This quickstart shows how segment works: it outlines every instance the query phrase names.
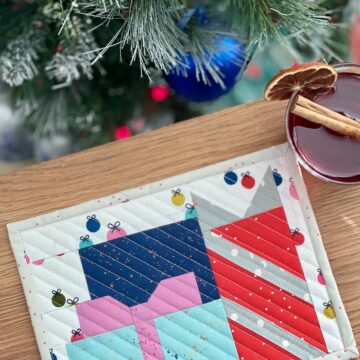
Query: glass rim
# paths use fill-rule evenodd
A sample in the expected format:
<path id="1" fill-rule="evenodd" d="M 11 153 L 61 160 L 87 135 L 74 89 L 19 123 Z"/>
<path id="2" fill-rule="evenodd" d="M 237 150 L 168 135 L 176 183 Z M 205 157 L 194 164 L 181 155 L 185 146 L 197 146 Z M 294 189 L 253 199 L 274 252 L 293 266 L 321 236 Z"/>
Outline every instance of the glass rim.
<path id="1" fill-rule="evenodd" d="M 345 185 L 356 185 L 360 184 L 360 180 L 351 182 L 338 180 L 326 176 L 322 174 L 318 171 L 314 167 L 310 166 L 300 153 L 293 142 L 290 132 L 290 127 L 289 125 L 291 110 L 298 94 L 297 90 L 292 95 L 289 100 L 286 108 L 285 119 L 285 129 L 288 142 L 294 153 L 297 160 L 302 167 L 307 170 L 310 174 L 319 179 L 328 182 L 335 183 Z M 360 68 L 360 64 L 351 63 L 350 61 L 346 63 L 338 63 L 332 65 L 339 73 L 341 68 L 356 67 Z"/>

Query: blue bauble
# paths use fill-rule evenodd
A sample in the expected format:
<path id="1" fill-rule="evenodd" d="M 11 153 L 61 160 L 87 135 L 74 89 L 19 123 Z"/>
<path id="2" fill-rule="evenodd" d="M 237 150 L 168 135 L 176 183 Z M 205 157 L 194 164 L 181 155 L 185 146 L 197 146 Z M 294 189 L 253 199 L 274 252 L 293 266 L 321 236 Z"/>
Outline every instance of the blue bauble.
<path id="1" fill-rule="evenodd" d="M 229 171 L 225 173 L 224 178 L 225 183 L 229 185 L 233 185 L 237 183 L 238 179 L 238 177 L 236 173 L 232 171 Z"/>
<path id="2" fill-rule="evenodd" d="M 209 85 L 204 84 L 202 80 L 197 81 L 196 74 L 196 69 L 193 57 L 190 53 L 180 60 L 189 67 L 186 70 L 187 76 L 183 76 L 174 69 L 168 75 L 164 75 L 169 85 L 178 94 L 190 100 L 198 102 L 213 100 L 223 95 L 232 88 L 236 81 L 236 78 L 245 63 L 245 47 L 236 39 L 226 36 L 224 36 L 218 39 L 218 51 L 216 55 L 212 57 L 211 61 L 218 66 L 223 76 L 222 79 L 226 88 L 224 89 L 218 84 L 214 82 L 210 73 L 205 71 L 210 83 Z"/>
<path id="3" fill-rule="evenodd" d="M 87 216 L 86 228 L 91 232 L 97 232 L 100 228 L 101 225 L 98 219 L 97 219 L 95 214 Z"/>

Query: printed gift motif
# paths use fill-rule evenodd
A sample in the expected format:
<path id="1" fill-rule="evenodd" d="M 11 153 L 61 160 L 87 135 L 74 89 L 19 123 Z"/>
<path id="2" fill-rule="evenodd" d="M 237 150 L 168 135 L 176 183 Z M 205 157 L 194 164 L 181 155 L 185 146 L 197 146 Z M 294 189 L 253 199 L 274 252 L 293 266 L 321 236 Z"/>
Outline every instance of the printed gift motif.
<path id="1" fill-rule="evenodd" d="M 241 173 L 242 178 L 241 183 L 244 188 L 248 189 L 252 189 L 255 185 L 255 180 L 253 176 L 251 176 L 249 171 L 245 172 L 247 173 Z"/>
<path id="2" fill-rule="evenodd" d="M 178 206 L 182 206 L 185 202 L 185 196 L 182 194 L 181 189 L 171 190 L 172 193 L 171 200 L 174 205 Z"/>
<path id="3" fill-rule="evenodd" d="M 108 241 L 113 240 L 126 235 L 126 231 L 119 225 L 121 225 L 120 221 L 117 221 L 113 224 L 110 223 L 107 225 L 109 229 L 110 229 L 107 234 L 107 239 Z"/>
<path id="4" fill-rule="evenodd" d="M 76 330 L 72 330 L 72 333 L 71 342 L 74 342 L 82 340 L 85 338 L 84 334 L 83 334 L 81 329 L 79 328 Z"/>
<path id="5" fill-rule="evenodd" d="M 276 186 L 280 186 L 281 185 L 283 181 L 282 176 L 278 171 L 277 169 L 274 169 L 273 172 L 274 179 Z"/>
<path id="6" fill-rule="evenodd" d="M 326 317 L 326 318 L 330 319 L 334 319 L 336 318 L 336 314 L 335 313 L 334 308 L 331 301 L 327 301 L 329 302 L 324 302 L 323 305 L 325 307 L 323 312 Z"/>
<path id="7" fill-rule="evenodd" d="M 190 219 L 197 218 L 198 215 L 197 214 L 196 210 L 195 205 L 193 205 L 188 203 L 185 205 L 186 211 L 185 218 L 186 220 Z"/>
<path id="8" fill-rule="evenodd" d="M 289 182 L 290 180 L 289 193 L 293 199 L 298 200 L 299 200 L 299 197 L 292 178 L 291 179 L 290 177 Z"/>
<path id="9" fill-rule="evenodd" d="M 319 283 L 323 285 L 326 285 L 326 282 L 324 277 L 320 268 L 317 269 L 318 273 L 317 278 Z"/>
<path id="10" fill-rule="evenodd" d="M 87 230 L 94 233 L 98 231 L 100 229 L 101 225 L 99 220 L 97 219 L 95 214 L 91 215 L 88 215 L 87 218 L 86 226 Z"/>
<path id="11" fill-rule="evenodd" d="M 90 246 L 94 245 L 93 244 L 92 240 L 91 240 L 89 235 L 84 235 L 86 236 L 80 236 L 80 242 L 79 247 L 80 249 L 83 248 Z"/>
<path id="12" fill-rule="evenodd" d="M 52 348 L 51 347 L 49 351 L 50 353 L 51 360 L 57 360 L 57 357 L 55 353 L 54 353 Z"/>
<path id="13" fill-rule="evenodd" d="M 61 289 L 56 289 L 58 290 L 53 290 L 52 293 L 53 295 L 51 301 L 52 299 L 52 304 L 56 307 L 60 307 L 64 306 L 66 300 L 65 296 L 61 293 Z"/>
<path id="14" fill-rule="evenodd" d="M 238 178 L 237 174 L 233 171 L 227 171 L 224 176 L 224 180 L 227 185 L 235 185 L 237 183 L 238 179 Z"/>

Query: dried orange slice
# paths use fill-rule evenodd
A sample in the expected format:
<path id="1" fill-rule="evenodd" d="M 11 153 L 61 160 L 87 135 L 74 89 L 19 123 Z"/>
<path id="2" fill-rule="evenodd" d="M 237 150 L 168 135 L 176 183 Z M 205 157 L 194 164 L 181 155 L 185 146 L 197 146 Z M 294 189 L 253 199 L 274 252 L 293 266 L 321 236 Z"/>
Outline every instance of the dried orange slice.
<path id="1" fill-rule="evenodd" d="M 294 92 L 298 92 L 306 96 L 310 96 L 316 92 L 328 92 L 333 88 L 337 79 L 337 72 L 332 66 L 319 62 L 312 62 L 299 65 L 280 71 L 267 85 L 264 92 L 265 99 L 269 101 L 284 100 L 289 99 Z"/>

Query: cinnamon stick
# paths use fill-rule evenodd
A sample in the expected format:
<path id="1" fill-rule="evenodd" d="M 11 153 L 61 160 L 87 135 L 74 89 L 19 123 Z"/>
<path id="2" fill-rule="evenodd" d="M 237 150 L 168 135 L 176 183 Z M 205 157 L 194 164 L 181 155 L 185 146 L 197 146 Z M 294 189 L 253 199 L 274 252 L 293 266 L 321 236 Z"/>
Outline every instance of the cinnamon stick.
<path id="1" fill-rule="evenodd" d="M 302 106 L 296 103 L 293 109 L 292 113 L 306 119 L 310 121 L 324 126 L 325 127 L 345 136 L 348 136 L 360 142 L 360 129 L 352 125 L 347 124 L 329 116 L 319 113 L 310 108 L 310 109 Z"/>
<path id="2" fill-rule="evenodd" d="M 356 127 L 356 128 L 360 129 L 360 123 L 357 121 L 349 118 L 334 111 L 330 109 L 320 105 L 302 96 L 298 96 L 296 103 L 301 106 L 319 113 L 337 120 L 345 124 Z"/>
<path id="3" fill-rule="evenodd" d="M 339 69 L 338 72 L 341 73 L 348 73 L 353 74 L 360 75 L 360 67 L 354 66 L 352 67 L 346 67 L 342 69 Z"/>

